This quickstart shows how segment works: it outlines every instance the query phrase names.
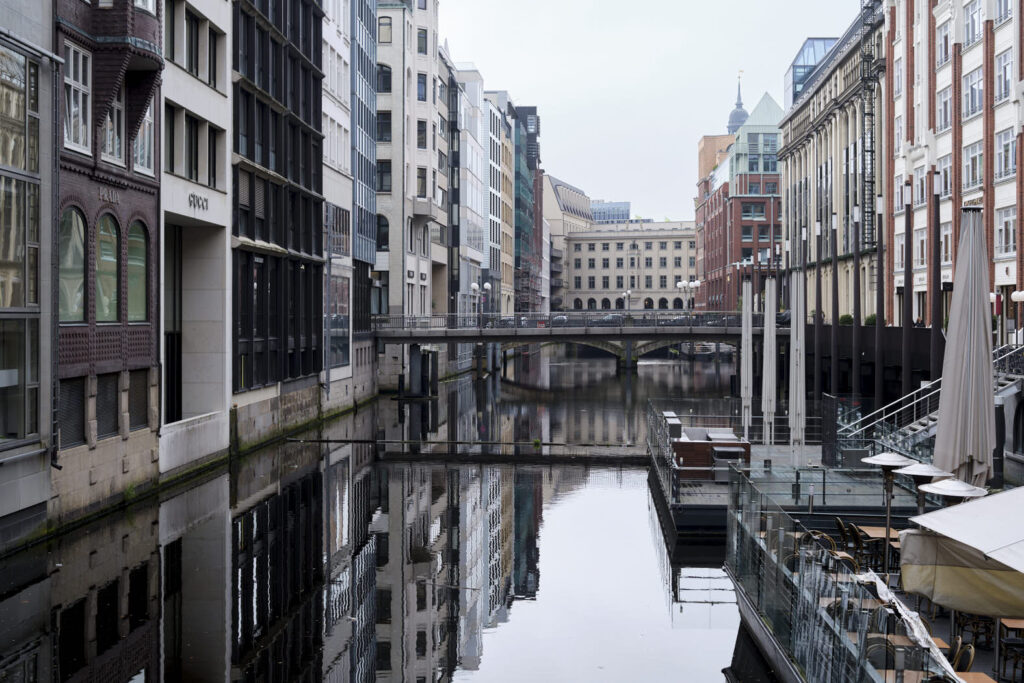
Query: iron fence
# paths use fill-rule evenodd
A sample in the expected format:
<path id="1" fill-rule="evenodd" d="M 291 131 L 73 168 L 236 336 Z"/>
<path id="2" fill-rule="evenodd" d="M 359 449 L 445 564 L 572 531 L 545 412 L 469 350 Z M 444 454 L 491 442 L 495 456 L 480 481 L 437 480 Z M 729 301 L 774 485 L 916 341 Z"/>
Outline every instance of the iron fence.
<path id="1" fill-rule="evenodd" d="M 738 334 L 741 327 L 741 315 L 737 312 L 727 312 L 668 310 L 645 310 L 636 311 L 616 310 L 588 310 L 546 314 L 526 313 L 505 314 L 488 312 L 429 315 L 425 316 L 383 315 L 374 316 L 372 321 L 374 330 L 433 329 L 470 329 L 474 328 L 495 329 L 506 328 L 521 329 L 568 328 L 708 328 L 727 329 Z M 763 328 L 763 314 L 754 314 L 752 326 L 758 329 Z"/>

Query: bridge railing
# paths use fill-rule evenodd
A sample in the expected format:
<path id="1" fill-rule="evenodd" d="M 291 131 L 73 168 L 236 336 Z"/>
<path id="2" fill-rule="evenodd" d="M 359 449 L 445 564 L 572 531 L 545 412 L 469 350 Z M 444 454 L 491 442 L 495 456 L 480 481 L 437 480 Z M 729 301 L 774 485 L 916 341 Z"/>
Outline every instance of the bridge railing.
<path id="1" fill-rule="evenodd" d="M 582 310 L 547 314 L 525 313 L 506 314 L 492 313 L 466 314 L 447 314 L 423 316 L 381 315 L 372 317 L 374 330 L 483 329 L 527 329 L 608 327 L 612 328 L 643 327 L 740 328 L 742 323 L 740 312 L 731 311 L 635 310 Z M 753 314 L 752 324 L 756 329 L 763 326 L 763 314 Z M 780 327 L 787 327 L 789 323 L 779 320 Z"/>

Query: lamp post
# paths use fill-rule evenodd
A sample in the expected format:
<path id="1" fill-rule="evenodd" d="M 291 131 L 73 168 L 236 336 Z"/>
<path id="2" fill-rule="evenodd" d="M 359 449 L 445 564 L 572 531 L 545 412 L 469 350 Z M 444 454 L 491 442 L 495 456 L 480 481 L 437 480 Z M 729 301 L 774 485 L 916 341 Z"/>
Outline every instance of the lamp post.
<path id="1" fill-rule="evenodd" d="M 880 466 L 882 470 L 884 483 L 886 512 L 885 535 L 883 566 L 886 578 L 886 584 L 888 587 L 889 575 L 890 540 L 889 536 L 891 520 L 892 493 L 895 470 L 915 464 L 916 460 L 891 452 L 887 452 L 861 459 L 862 463 Z"/>
<path id="2" fill-rule="evenodd" d="M 630 313 L 630 300 L 632 292 L 628 289 L 620 294 L 624 300 L 625 307 L 628 317 Z"/>
<path id="3" fill-rule="evenodd" d="M 481 309 L 485 309 L 490 297 L 489 297 L 492 287 L 490 282 L 485 282 L 483 286 L 484 294 L 482 298 L 481 305 L 482 303 Z"/>
<path id="4" fill-rule="evenodd" d="M 1021 330 L 1021 303 L 1024 302 L 1024 292 L 1018 290 L 1010 295 L 1010 300 L 1017 304 L 1016 314 L 1014 316 L 1014 344 L 1020 344 L 1022 340 L 1018 339 L 1019 332 L 1017 331 Z"/>

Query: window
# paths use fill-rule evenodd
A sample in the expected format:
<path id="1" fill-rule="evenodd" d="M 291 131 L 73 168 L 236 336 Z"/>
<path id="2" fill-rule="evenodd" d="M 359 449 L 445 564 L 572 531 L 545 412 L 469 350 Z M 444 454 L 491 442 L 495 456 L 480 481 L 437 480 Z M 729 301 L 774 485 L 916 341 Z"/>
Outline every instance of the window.
<path id="1" fill-rule="evenodd" d="M 996 210 L 995 243 L 994 248 L 996 256 L 1006 256 L 1015 254 L 1016 248 L 1016 215 L 1017 211 L 1016 207 L 1009 207 Z"/>
<path id="2" fill-rule="evenodd" d="M 647 274 L 644 278 L 644 287 L 648 289 L 653 288 L 653 276 Z"/>
<path id="3" fill-rule="evenodd" d="M 383 193 L 390 193 L 392 190 L 392 172 L 390 160 L 377 160 L 377 169 L 376 192 Z"/>
<path id="4" fill-rule="evenodd" d="M 124 164 L 124 90 L 123 85 L 119 90 L 107 114 L 104 125 L 101 158 L 119 164 Z"/>
<path id="5" fill-rule="evenodd" d="M 770 225 L 758 225 L 758 240 L 763 241 L 768 241 L 770 237 Z"/>
<path id="6" fill-rule="evenodd" d="M 995 101 L 998 102 L 1009 98 L 1011 94 L 1012 72 L 1013 64 L 1011 48 L 995 56 L 996 65 L 995 72 Z"/>
<path id="7" fill-rule="evenodd" d="M 667 241 L 662 241 L 660 242 L 659 243 L 659 249 L 663 250 L 668 248 L 668 244 Z"/>
<path id="8" fill-rule="evenodd" d="M 376 251 L 385 251 L 389 249 L 389 222 L 385 215 L 377 214 L 377 232 Z"/>
<path id="9" fill-rule="evenodd" d="M 185 116 L 185 164 L 186 176 L 191 180 L 198 181 L 199 175 L 199 120 L 187 114 Z"/>
<path id="10" fill-rule="evenodd" d="M 765 206 L 761 203 L 741 203 L 741 210 L 742 218 L 747 219 L 765 219 Z"/>
<path id="11" fill-rule="evenodd" d="M 760 188 L 760 183 L 750 182 L 748 185 L 748 193 L 753 195 L 760 194 L 761 186 Z"/>
<path id="12" fill-rule="evenodd" d="M 85 318 L 86 228 L 82 214 L 76 209 L 70 208 L 65 210 L 61 218 L 59 233 L 59 316 L 60 322 L 82 322 Z"/>
<path id="13" fill-rule="evenodd" d="M 648 241 L 644 243 L 644 246 L 645 250 L 649 250 L 653 249 L 653 242 Z"/>
<path id="14" fill-rule="evenodd" d="M 157 13 L 156 12 L 155 7 L 155 0 L 134 0 L 135 7 L 143 9 L 153 14 Z"/>
<path id="15" fill-rule="evenodd" d="M 133 167 L 135 171 L 152 175 L 154 171 L 153 144 L 154 138 L 154 127 L 153 102 L 151 101 L 146 110 L 138 132 L 133 142 Z"/>
<path id="16" fill-rule="evenodd" d="M 983 153 L 982 142 L 978 142 L 964 147 L 963 152 L 963 187 L 966 189 L 982 185 L 983 179 Z"/>
<path id="17" fill-rule="evenodd" d="M 420 149 L 427 149 L 427 122 L 424 120 L 417 120 L 417 147 Z"/>
<path id="18" fill-rule="evenodd" d="M 926 203 L 928 194 L 927 183 L 927 177 L 924 166 L 919 166 L 914 168 L 914 205 L 921 205 Z"/>
<path id="19" fill-rule="evenodd" d="M 984 89 L 983 68 L 979 67 L 973 71 L 963 76 L 963 93 L 962 114 L 965 119 L 981 111 L 984 104 L 983 100 L 984 96 Z"/>
<path id="20" fill-rule="evenodd" d="M 949 62 L 951 54 L 950 27 L 950 22 L 947 21 L 937 27 L 936 32 L 936 68 Z"/>
<path id="21" fill-rule="evenodd" d="M 1016 170 L 1016 138 L 1012 129 L 1007 129 L 996 134 L 995 145 L 995 175 L 996 179 L 1006 178 L 1015 174 Z"/>
<path id="22" fill-rule="evenodd" d="M 951 127 L 952 113 L 952 94 L 951 85 L 939 91 L 936 96 L 936 127 L 937 131 L 942 131 L 947 130 Z"/>
<path id="23" fill-rule="evenodd" d="M 914 229 L 914 268 L 924 268 L 927 264 L 927 228 L 921 228 Z"/>
<path id="24" fill-rule="evenodd" d="M 903 138 L 903 123 L 901 115 L 894 118 L 894 150 L 898 155 L 901 151 Z"/>
<path id="25" fill-rule="evenodd" d="M 587 261 L 587 267 L 591 269 L 595 268 L 596 266 L 596 259 L 592 258 L 588 258 Z"/>
<path id="26" fill-rule="evenodd" d="M 620 289 L 624 287 L 624 277 L 620 275 L 616 277 L 616 288 Z"/>
<path id="27" fill-rule="evenodd" d="M 594 289 L 596 286 L 596 277 L 594 276 L 588 276 L 587 281 L 587 285 L 589 289 Z"/>
<path id="28" fill-rule="evenodd" d="M 1011 18 L 1012 14 L 1012 4 L 1011 0 L 996 0 L 996 24 L 999 24 Z"/>
<path id="29" fill-rule="evenodd" d="M 667 257 L 659 257 L 659 267 L 663 268 L 668 266 L 667 265 Z"/>
<path id="30" fill-rule="evenodd" d="M 582 250 L 581 245 L 580 243 L 576 243 L 572 246 L 574 247 L 574 252 L 579 252 Z"/>
<path id="31" fill-rule="evenodd" d="M 682 257 L 674 257 L 673 262 L 673 267 L 678 268 L 682 267 Z"/>
<path id="32" fill-rule="evenodd" d="M 90 150 L 91 108 L 91 54 L 69 43 L 65 43 L 64 56 L 65 60 L 64 69 L 65 78 L 64 83 L 65 108 L 64 117 L 64 146 L 89 154 Z"/>
<path id="33" fill-rule="evenodd" d="M 148 239 L 146 227 L 139 221 L 134 221 L 129 227 L 127 239 L 126 282 L 127 286 L 128 322 L 134 322 L 147 321 L 148 283 Z"/>
<path id="34" fill-rule="evenodd" d="M 594 243 L 589 243 L 588 242 L 587 247 L 588 252 L 594 252 L 596 249 L 596 244 Z"/>
<path id="35" fill-rule="evenodd" d="M 606 269 L 609 268 L 609 259 L 607 258 L 602 258 L 602 268 Z"/>
<path id="36" fill-rule="evenodd" d="M 940 184 L 941 196 L 946 197 L 950 196 L 952 189 L 952 173 L 951 169 L 952 163 L 952 156 L 949 154 L 938 159 L 936 171 L 938 175 Z"/>
<path id="37" fill-rule="evenodd" d="M 943 264 L 948 264 L 952 263 L 952 222 L 945 222 L 940 225 L 941 249 L 941 259 Z"/>
<path id="38" fill-rule="evenodd" d="M 895 234 L 894 245 L 894 267 L 897 271 L 901 271 L 904 269 L 905 261 L 905 233 Z"/>
<path id="39" fill-rule="evenodd" d="M 667 288 L 668 285 L 667 280 L 667 276 L 665 275 L 660 275 L 659 278 L 659 288 L 663 289 Z"/>
<path id="40" fill-rule="evenodd" d="M 644 260 L 644 266 L 648 268 L 652 267 L 653 265 L 653 258 L 651 257 L 645 257 Z"/>
<path id="41" fill-rule="evenodd" d="M 622 242 L 617 242 L 616 245 L 616 250 L 621 252 L 624 248 L 624 243 Z"/>
<path id="42" fill-rule="evenodd" d="M 741 225 L 741 240 L 745 242 L 753 241 L 753 225 Z"/>
<path id="43" fill-rule="evenodd" d="M 427 0 L 417 0 L 417 5 L 418 9 L 422 10 L 426 10 L 427 8 Z"/>
<path id="44" fill-rule="evenodd" d="M 428 54 L 428 46 L 427 29 L 417 29 L 417 53 L 423 55 Z"/>
<path id="45" fill-rule="evenodd" d="M 673 246 L 674 249 L 678 250 L 682 249 L 682 241 L 674 241 Z"/>
<path id="46" fill-rule="evenodd" d="M 603 242 L 602 244 L 601 242 L 601 250 L 606 252 L 609 251 L 610 245 L 611 244 L 607 242 Z"/>
<path id="47" fill-rule="evenodd" d="M 980 39 L 982 35 L 984 14 L 981 0 L 973 0 L 964 7 L 964 47 L 972 45 Z"/>
<path id="48" fill-rule="evenodd" d="M 424 167 L 417 167 L 417 197 L 424 198 L 427 196 L 427 169 Z"/>
<path id="49" fill-rule="evenodd" d="M 610 287 L 610 280 L 609 276 L 602 276 L 601 282 L 602 284 L 601 285 L 602 289 L 609 289 Z"/>
<path id="50" fill-rule="evenodd" d="M 689 265 L 691 268 L 695 267 L 695 257 L 689 257 L 688 262 L 689 260 Z"/>
<path id="51" fill-rule="evenodd" d="M 580 276 L 575 276 L 573 280 L 573 284 L 575 289 L 579 289 L 582 288 L 582 277 Z"/>
<path id="52" fill-rule="evenodd" d="M 220 34 L 219 34 L 211 28 L 208 33 L 208 53 L 207 57 L 208 61 L 207 82 L 211 87 L 216 88 L 217 84 L 218 61 L 217 48 Z"/>
<path id="53" fill-rule="evenodd" d="M 186 9 L 185 16 L 185 67 L 188 72 L 194 76 L 199 77 L 199 37 L 201 22 L 199 17 L 190 11 Z"/>
<path id="54" fill-rule="evenodd" d="M 392 141 L 392 115 L 391 111 L 378 110 L 377 114 L 376 129 L 376 142 L 387 143 Z"/>
<path id="55" fill-rule="evenodd" d="M 574 268 L 579 269 L 582 267 L 582 259 L 578 258 L 573 259 L 573 264 Z"/>
<path id="56" fill-rule="evenodd" d="M 118 304 L 120 252 L 120 239 L 118 226 L 112 215 L 104 214 L 97 223 L 97 235 L 95 255 L 96 275 L 96 287 L 95 302 L 97 322 L 116 322 L 118 318 Z"/>
<path id="57" fill-rule="evenodd" d="M 760 171 L 759 155 L 753 154 L 748 155 L 748 172 L 753 173 L 761 172 Z"/>
<path id="58" fill-rule="evenodd" d="M 207 183 L 209 187 L 214 188 L 218 186 L 217 174 L 218 164 L 218 140 L 221 133 L 208 124 L 207 155 Z"/>
<path id="59" fill-rule="evenodd" d="M 765 182 L 765 194 L 769 195 L 773 195 L 778 194 L 778 182 Z"/>
<path id="60" fill-rule="evenodd" d="M 387 94 L 392 92 L 392 70 L 390 66 L 383 64 L 377 64 L 377 94 Z"/>
<path id="61" fill-rule="evenodd" d="M 616 264 L 616 268 L 622 268 L 624 265 L 624 259 L 621 257 L 617 257 L 615 263 Z"/>
<path id="62" fill-rule="evenodd" d="M 902 58 L 896 58 L 893 63 L 894 67 L 893 80 L 893 84 L 894 96 L 898 96 L 902 94 L 903 86 L 903 77 Z"/>
<path id="63" fill-rule="evenodd" d="M 418 101 L 425 102 L 427 101 L 427 75 L 424 73 L 417 73 L 417 97 Z"/>
<path id="64" fill-rule="evenodd" d="M 378 43 L 383 44 L 390 44 L 392 41 L 392 19 L 389 17 L 380 17 L 378 20 Z"/>

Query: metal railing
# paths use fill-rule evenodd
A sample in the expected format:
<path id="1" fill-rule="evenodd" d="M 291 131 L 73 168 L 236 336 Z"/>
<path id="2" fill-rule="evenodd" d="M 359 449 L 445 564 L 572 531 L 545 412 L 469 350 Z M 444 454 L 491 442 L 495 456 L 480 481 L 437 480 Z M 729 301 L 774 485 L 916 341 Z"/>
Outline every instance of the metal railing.
<path id="1" fill-rule="evenodd" d="M 727 525 L 726 568 L 740 594 L 768 627 L 778 645 L 806 680 L 821 682 L 903 680 L 903 672 L 908 672 L 907 680 L 921 680 L 929 674 L 953 674 L 918 616 L 892 595 L 881 579 L 871 571 L 857 573 L 833 551 L 828 538 L 816 537 L 784 508 L 772 490 L 786 491 L 792 486 L 788 479 L 777 484 L 752 479 L 737 469 L 731 470 Z"/>
<path id="2" fill-rule="evenodd" d="M 615 328 L 658 327 L 681 328 L 714 328 L 735 330 L 738 334 L 741 326 L 741 314 L 733 311 L 727 312 L 650 309 L 629 311 L 604 309 L 600 310 L 577 310 L 548 314 L 525 313 L 503 314 L 497 313 L 447 314 L 423 316 L 383 315 L 373 316 L 373 330 L 451 329 L 496 328 L 536 329 L 553 328 Z M 763 314 L 754 314 L 752 324 L 755 329 L 763 327 Z"/>

